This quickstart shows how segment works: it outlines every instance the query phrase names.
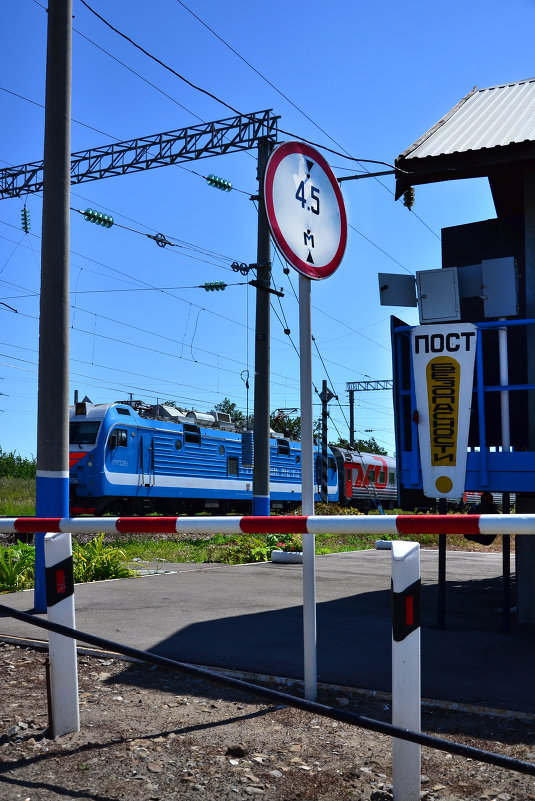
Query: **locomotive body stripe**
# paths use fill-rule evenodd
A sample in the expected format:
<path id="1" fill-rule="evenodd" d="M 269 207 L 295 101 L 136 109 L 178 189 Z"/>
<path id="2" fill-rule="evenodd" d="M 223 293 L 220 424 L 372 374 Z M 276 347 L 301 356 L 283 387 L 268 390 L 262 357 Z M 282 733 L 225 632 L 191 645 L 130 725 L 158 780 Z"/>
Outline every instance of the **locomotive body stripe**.
<path id="1" fill-rule="evenodd" d="M 211 490 L 218 492 L 225 491 L 252 493 L 252 476 L 239 479 L 226 477 L 206 478 L 191 476 L 163 476 L 159 474 L 145 473 L 146 484 L 150 482 L 150 488 L 181 489 L 196 490 L 200 492 Z M 105 478 L 111 485 L 117 486 L 134 487 L 143 486 L 140 473 L 112 472 L 105 468 L 104 472 Z M 291 483 L 283 480 L 279 481 L 272 477 L 270 481 L 271 494 L 276 493 L 301 494 L 301 482 Z M 329 486 L 329 494 L 335 494 L 338 490 L 338 484 L 331 484 Z M 250 485 L 248 490 L 246 484 Z"/>

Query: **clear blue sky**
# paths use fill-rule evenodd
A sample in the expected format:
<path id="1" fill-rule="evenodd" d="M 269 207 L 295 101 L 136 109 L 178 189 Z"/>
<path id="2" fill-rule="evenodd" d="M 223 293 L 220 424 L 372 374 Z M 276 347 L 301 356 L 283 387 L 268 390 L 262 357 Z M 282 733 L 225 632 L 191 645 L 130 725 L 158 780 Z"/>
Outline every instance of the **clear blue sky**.
<path id="1" fill-rule="evenodd" d="M 312 0 L 263 4 L 232 0 L 217 4 L 204 0 L 161 0 L 156 5 L 133 0 L 87 0 L 100 15 L 175 70 L 244 113 L 273 108 L 284 130 L 339 151 L 340 155 L 324 152 L 337 177 L 363 169 L 342 155 L 391 162 L 471 90 L 531 77 L 535 7 L 529 0 L 427 3 L 380 0 L 374 3 Z M 74 211 L 71 217 L 71 398 L 75 389 L 97 403 L 135 397 L 150 402 L 169 398 L 186 408 L 207 411 L 226 396 L 246 411 L 245 371 L 250 373 L 249 411 L 253 407 L 255 289 L 230 285 L 225 292 L 208 293 L 193 286 L 218 279 L 234 284 L 245 279 L 229 270 L 230 262 L 255 262 L 257 211 L 248 196 L 257 190 L 255 154 L 242 153 L 73 186 L 71 207 L 93 207 L 113 215 L 117 223 L 147 234 L 161 233 L 188 246 L 162 249 L 144 235 L 114 226 L 109 231 L 88 223 Z M 408 273 L 440 267 L 440 228 L 496 216 L 486 179 L 418 187 L 412 214 L 393 198 L 394 177 L 342 183 L 350 228 L 345 260 L 333 277 L 312 284 L 313 380 L 319 390 L 325 377 L 341 403 L 331 402 L 331 439 L 348 436 L 347 381 L 391 378 L 389 316 L 392 311 L 412 324 L 416 311 L 379 306 L 378 272 Z M 104 25 L 78 0 L 74 0 L 72 131 L 72 151 L 232 116 L 222 105 L 187 86 Z M 41 195 L 0 201 L 0 302 L 0 317 L 0 446 L 27 456 L 36 452 L 36 431 Z M 46 0 L 23 0 L 2 4 L 0 168 L 42 159 L 46 46 Z M 298 274 L 283 275 L 282 261 L 273 253 L 273 281 L 286 295 L 273 303 L 271 357 L 271 409 L 299 406 L 298 317 Z M 394 450 L 392 403 L 389 392 L 368 392 L 357 395 L 356 437 L 373 437 L 392 454 Z M 225 193 L 209 188 L 201 175 L 213 173 L 231 180 L 237 191 Z M 22 233 L 19 217 L 25 200 L 31 215 L 31 234 Z"/>

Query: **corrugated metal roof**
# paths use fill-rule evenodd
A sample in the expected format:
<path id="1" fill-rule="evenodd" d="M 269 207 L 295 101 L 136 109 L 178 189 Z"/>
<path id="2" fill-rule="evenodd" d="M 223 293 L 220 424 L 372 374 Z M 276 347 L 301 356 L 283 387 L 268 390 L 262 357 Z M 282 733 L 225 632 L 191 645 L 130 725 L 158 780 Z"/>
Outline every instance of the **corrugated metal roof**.
<path id="1" fill-rule="evenodd" d="M 496 86 L 479 90 L 475 89 L 423 136 L 400 156 L 407 159 L 431 157 L 480 150 L 526 142 L 535 142 L 535 78 L 509 84 Z"/>

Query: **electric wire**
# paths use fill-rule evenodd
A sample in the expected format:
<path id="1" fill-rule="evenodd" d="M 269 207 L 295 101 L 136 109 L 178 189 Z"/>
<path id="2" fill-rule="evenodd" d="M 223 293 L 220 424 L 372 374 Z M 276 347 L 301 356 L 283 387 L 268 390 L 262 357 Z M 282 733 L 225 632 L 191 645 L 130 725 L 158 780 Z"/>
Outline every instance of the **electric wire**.
<path id="1" fill-rule="evenodd" d="M 170 100 L 199 121 L 204 123 L 206 121 L 190 109 L 181 103 L 158 86 L 150 81 L 118 58 L 78 29 L 73 26 L 73 32 L 85 39 L 102 52 L 103 52 L 133 74 L 165 97 Z"/>
<path id="2" fill-rule="evenodd" d="M 196 14 L 181 0 L 176 1 L 206 28 L 222 43 L 294 108 L 322 133 L 345 152 L 338 154 L 343 158 L 348 158 L 359 163 L 374 163 L 386 166 L 405 174 L 411 174 L 408 171 L 398 168 L 388 162 L 364 159 L 357 159 L 350 156 L 347 150 L 341 145 L 329 134 L 312 118 L 245 58 L 202 19 Z M 413 214 L 437 239 L 441 238 L 417 213 L 411 210 Z M 335 154 L 338 152 L 324 146 L 298 136 L 297 138 L 310 144 Z M 375 180 L 392 195 L 394 194 L 387 186 L 374 175 Z M 296 138 L 295 134 L 279 129 L 282 133 Z M 369 169 L 363 168 L 362 173 L 369 173 Z"/>
<path id="3" fill-rule="evenodd" d="M 188 384 L 157 376 L 153 376 L 139 373 L 139 371 L 131 371 L 118 366 L 111 367 L 106 365 L 94 364 L 93 366 L 103 369 L 135 376 L 138 378 L 144 378 L 154 381 L 171 384 L 176 387 L 181 387 L 194 390 L 205 390 L 207 388 Z M 105 378 L 99 377 L 98 381 L 113 384 L 117 384 L 121 391 L 133 388 L 131 382 L 125 383 L 118 381 L 114 382 Z M 187 396 L 180 394 L 180 402 L 207 403 L 205 399 Z M 38 354 L 37 349 L 14 345 L 4 342 L 0 342 L 1 346 L 23 350 Z M 142 389 L 146 393 L 146 397 L 155 397 L 159 394 L 144 387 L 135 387 L 137 390 Z M 87 361 L 70 357 L 70 362 L 87 365 Z M 95 380 L 96 376 L 89 376 L 86 374 L 77 373 L 73 375 L 81 376 Z M 16 357 L 6 354 L 1 354 L 6 358 L 11 358 L 15 359 Z M 228 393 L 219 392 L 215 394 L 228 396 Z M 37 362 L 27 362 L 29 363 L 37 365 Z M 209 389 L 210 393 L 212 393 L 212 388 Z M 163 391 L 160 395 L 164 395 Z"/>
<path id="4" fill-rule="evenodd" d="M 194 88 L 204 92 L 204 93 L 209 95 L 210 96 L 214 99 L 219 100 L 217 101 L 222 102 L 221 100 L 210 93 L 206 92 L 206 90 L 202 90 L 201 88 L 196 86 L 190 82 L 182 76 L 177 73 L 162 62 L 160 60 L 153 56 L 147 51 L 124 34 L 123 34 L 115 28 L 96 12 L 83 0 L 81 0 L 84 6 L 85 6 L 100 19 L 117 33 L 119 34 L 129 41 L 141 50 L 148 56 L 152 58 L 163 66 L 172 71 L 175 75 L 188 83 Z M 378 162 L 374 160 L 364 160 L 370 163 L 377 163 L 386 164 L 386 162 Z M 227 105 L 228 108 L 230 108 L 235 111 L 237 111 L 231 107 Z M 193 171 L 189 170 L 195 174 L 199 175 L 199 173 L 195 173 L 195 171 Z M 404 267 L 398 262 L 396 262 L 401 265 L 403 269 L 407 269 Z M 343 157 L 347 157 L 342 154 L 338 154 Z M 318 353 L 321 359 L 321 354 L 319 354 L 319 350 L 318 349 Z M 136 231 L 136 233 L 141 233 L 143 232 Z M 123 226 L 121 227 L 127 228 L 127 226 Z M 385 255 L 388 255 L 384 250 Z M 82 214 L 84 213 L 82 212 L 78 212 Z M 198 313 L 199 315 L 200 313 L 200 309 Z M 352 159 L 354 158 L 353 157 L 349 157 Z M 316 349 L 317 347 L 317 342 L 316 344 Z M 332 151 L 330 152 L 334 152 L 336 151 Z M 134 229 L 130 229 L 128 230 L 132 230 Z M 123 291 L 127 291 L 129 290 L 125 290 Z M 294 344 L 294 348 L 295 350 L 295 346 Z M 360 233 L 359 231 L 356 232 Z M 354 160 L 358 160 L 356 159 L 354 159 Z M 289 132 L 284 132 L 287 133 Z M 307 141 L 309 140 L 304 140 Z M 387 165 L 390 166 L 392 165 Z M 75 210 L 78 211 L 80 210 Z M 372 240 L 367 240 L 370 241 Z M 172 243 L 167 243 L 170 244 Z M 282 305 L 281 308 L 282 310 Z M 322 361 L 323 363 L 323 358 Z"/>
<path id="5" fill-rule="evenodd" d="M 187 344 L 176 339 L 117 319 L 86 309 L 71 304 L 71 308 L 76 309 L 76 311 L 87 314 L 100 319 L 123 326 L 141 333 L 155 337 L 160 340 L 165 340 L 170 342 L 175 345 L 185 345 Z M 131 345 L 132 347 L 144 349 L 174 358 L 180 358 L 188 361 L 192 361 L 183 356 L 172 353 L 166 353 L 154 348 L 149 348 L 145 345 L 140 345 L 122 340 L 102 334 L 96 334 L 93 332 L 71 325 L 72 330 L 109 340 L 118 342 L 125 345 Z M 238 367 L 243 365 L 242 361 L 202 348 L 196 348 L 208 355 L 217 357 L 236 364 Z M 224 368 L 205 362 L 201 362 L 195 360 L 199 365 L 215 369 L 219 369 L 232 374 L 238 374 L 229 368 Z M 18 312 L 21 316 L 38 321 L 38 316 L 29 314 L 24 312 Z M 1 283 L 6 283 L 26 291 L 31 291 L 24 287 L 21 287 L 10 282 L 1 281 Z M 287 376 L 273 372 L 272 375 L 281 378 L 287 378 Z M 199 311 L 210 311 L 202 307 L 198 307 Z M 34 296 L 38 296 L 39 292 L 34 292 Z M 230 317 L 226 319 L 232 321 Z"/>
<path id="6" fill-rule="evenodd" d="M 321 360 L 324 368 L 328 375 L 328 371 L 322 356 L 319 350 L 319 348 L 316 341 L 314 339 L 316 349 Z M 87 330 L 79 328 L 75 326 L 74 325 L 73 329 L 76 330 L 86 333 L 90 335 L 93 333 L 93 337 L 94 336 L 94 332 L 89 332 Z M 276 315 L 281 323 L 281 326 L 283 329 L 288 327 L 288 325 L 286 320 L 286 318 L 284 323 L 281 321 L 277 314 L 275 308 L 274 310 Z M 297 355 L 299 353 L 297 348 L 291 337 L 289 337 L 293 348 Z M 161 291 L 162 288 L 156 287 L 144 287 L 143 289 L 147 290 L 148 289 L 154 290 Z M 97 315 L 100 317 L 112 322 L 116 322 L 116 320 L 111 318 L 107 318 L 106 316 L 102 315 Z M 94 314 L 88 310 L 84 309 L 79 310 L 88 314 Z M 206 363 L 202 363 L 206 366 L 211 366 L 209 367 L 215 368 L 215 365 L 210 365 Z M 205 351 L 211 355 L 219 355 L 209 351 Z M 141 329 L 144 333 L 150 333 L 152 334 L 154 332 L 148 332 Z M 319 394 L 316 386 L 314 388 L 317 394 Z M 332 387 L 332 381 L 329 375 L 329 379 Z M 176 344 L 182 344 L 182 346 L 186 343 L 180 343 L 180 342 Z M 102 335 L 98 334 L 99 338 L 100 337 L 105 335 Z M 139 329 L 138 325 L 137 327 L 133 327 L 135 328 L 139 330 Z M 198 364 L 198 360 L 194 359 L 192 360 L 196 361 Z M 93 290 L 89 290 L 90 293 Z M 281 305 L 281 310 L 282 308 L 282 303 Z M 11 282 L 7 282 L 8 284 Z M 97 291 L 99 290 L 95 290 L 93 291 Z M 129 324 L 125 324 L 123 325 L 127 325 Z M 280 303 L 280 298 L 279 301 Z M 347 424 L 347 419 L 346 422 Z"/>
<path id="7" fill-rule="evenodd" d="M 44 104 L 38 102 L 6 88 L 7 87 L 0 86 L 0 91 L 7 93 L 43 109 L 45 108 Z M 100 129 L 76 119 L 77 118 L 71 117 L 72 122 L 96 132 L 115 140 L 115 141 L 119 142 L 120 140 L 105 132 Z M 10 166 L 16 166 L 15 164 Z"/>
<path id="8" fill-rule="evenodd" d="M 152 54 L 130 37 L 111 24 L 111 23 L 98 13 L 84 0 L 79 0 L 83 5 L 102 22 L 113 31 L 146 55 L 149 58 L 174 75 L 192 88 L 211 98 L 225 107 L 234 113 L 243 116 L 248 116 L 243 114 L 234 107 L 223 100 L 214 94 L 203 88 L 198 86 L 157 57 Z"/>
<path id="9" fill-rule="evenodd" d="M 130 282 L 133 280 L 151 289 L 160 289 L 160 288 L 132 275 L 111 266 L 98 261 L 76 251 L 71 250 L 70 252 L 77 256 L 87 259 L 100 265 L 111 271 L 120 275 Z M 211 314 L 219 318 L 245 328 L 244 324 L 235 319 L 209 309 L 205 309 Z M 164 290 L 160 290 L 162 293 L 183 303 L 192 305 L 196 308 L 204 308 L 191 301 L 183 299 L 169 291 Z M 14 228 L 18 230 L 16 226 L 1 220 L 0 223 L 9 227 Z M 33 236 L 40 239 L 38 235 L 31 233 L 27 236 Z M 21 247 L 25 247 L 23 244 Z"/>

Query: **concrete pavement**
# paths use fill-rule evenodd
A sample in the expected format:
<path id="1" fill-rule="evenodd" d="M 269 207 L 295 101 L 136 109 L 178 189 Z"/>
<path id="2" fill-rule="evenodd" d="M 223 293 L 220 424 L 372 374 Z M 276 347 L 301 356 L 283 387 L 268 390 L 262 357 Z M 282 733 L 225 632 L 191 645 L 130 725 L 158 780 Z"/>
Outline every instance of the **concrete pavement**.
<path id="1" fill-rule="evenodd" d="M 164 566 L 169 572 L 139 578 L 77 585 L 75 591 L 77 629 L 186 662 L 285 677 L 303 678 L 302 591 L 302 566 L 259 563 L 239 566 L 182 564 Z M 447 552 L 446 629 L 436 628 L 438 551 L 421 551 L 422 586 L 422 697 L 535 714 L 535 631 L 517 626 L 513 615 L 510 634 L 501 632 L 501 554 L 490 553 Z M 316 557 L 318 652 L 318 681 L 328 683 L 391 692 L 390 551 L 370 550 Z M 43 640 L 47 632 L 7 617 L 0 618 L 0 635 Z M 33 605 L 33 591 L 2 595 L 2 603 L 29 612 Z"/>

